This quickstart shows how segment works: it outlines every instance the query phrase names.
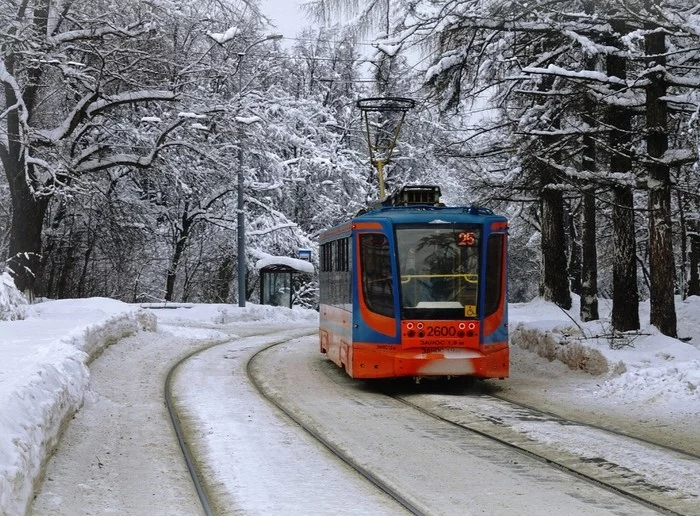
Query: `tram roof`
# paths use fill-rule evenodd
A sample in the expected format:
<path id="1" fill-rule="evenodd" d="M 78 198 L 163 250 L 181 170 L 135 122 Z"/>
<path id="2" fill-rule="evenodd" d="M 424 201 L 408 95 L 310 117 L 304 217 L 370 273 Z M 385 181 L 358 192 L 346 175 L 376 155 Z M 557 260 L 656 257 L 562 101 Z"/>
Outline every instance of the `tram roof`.
<path id="1" fill-rule="evenodd" d="M 507 222 L 507 218 L 501 215 L 497 215 L 487 209 L 471 207 L 451 207 L 426 205 L 424 206 L 395 206 L 381 207 L 357 216 L 349 221 L 328 229 L 321 234 L 321 240 L 332 239 L 345 235 L 351 232 L 354 223 L 368 222 L 389 221 L 393 224 L 407 224 L 416 223 L 420 224 L 439 223 L 464 223 L 481 224 L 491 222 Z"/>
<path id="2" fill-rule="evenodd" d="M 504 216 L 494 214 L 491 210 L 476 207 L 410 206 L 393 206 L 389 207 L 382 207 L 358 216 L 353 220 L 390 219 L 394 224 L 415 223 L 438 223 L 442 221 L 446 223 L 460 222 L 465 223 L 482 223 L 488 221 L 507 221 Z"/>

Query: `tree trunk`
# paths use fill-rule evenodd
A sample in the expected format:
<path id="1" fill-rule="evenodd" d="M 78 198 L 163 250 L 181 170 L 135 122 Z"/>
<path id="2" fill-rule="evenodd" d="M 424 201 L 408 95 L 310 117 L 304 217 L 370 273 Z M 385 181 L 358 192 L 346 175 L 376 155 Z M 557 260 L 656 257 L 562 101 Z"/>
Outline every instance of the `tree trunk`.
<path id="1" fill-rule="evenodd" d="M 650 323 L 656 326 L 663 334 L 673 337 L 677 337 L 677 324 L 674 299 L 675 269 L 672 240 L 671 201 L 670 189 L 671 185 L 669 166 L 657 160 L 663 157 L 668 147 L 667 120 L 667 104 L 662 100 L 666 93 L 666 86 L 663 72 L 646 75 L 649 82 L 646 88 L 647 152 L 652 160 L 648 166 L 649 204 L 650 264 Z M 645 44 L 649 67 L 665 67 L 665 36 L 663 32 L 653 32 L 645 36 Z"/>
<path id="2" fill-rule="evenodd" d="M 223 260 L 218 269 L 218 275 L 215 294 L 215 301 L 221 303 L 227 303 L 230 293 L 230 286 L 234 278 L 234 259 L 230 256 Z"/>
<path id="3" fill-rule="evenodd" d="M 690 247 L 688 259 L 689 263 L 689 276 L 687 292 L 687 296 L 700 296 L 700 228 L 697 227 L 698 223 L 695 223 L 697 231 L 689 233 Z"/>
<path id="4" fill-rule="evenodd" d="M 9 163 L 3 162 L 10 185 L 12 201 L 12 216 L 10 233 L 9 256 L 7 264 L 13 275 L 17 288 L 21 291 L 27 293 L 30 298 L 36 294 L 37 280 L 40 277 L 43 223 L 48 205 L 48 198 L 35 198 L 26 183 L 22 162 Z"/>
<path id="5" fill-rule="evenodd" d="M 598 302 L 597 268 L 596 225 L 595 189 L 587 189 L 583 195 L 582 222 L 582 273 L 580 315 L 582 321 L 585 322 L 599 319 Z"/>
<path id="6" fill-rule="evenodd" d="M 580 304 L 580 317 L 583 322 L 599 319 L 598 301 L 597 266 L 597 232 L 596 209 L 596 189 L 593 185 L 583 189 L 581 216 L 582 235 L 581 240 L 581 281 Z M 582 141 L 583 146 L 582 163 L 582 170 L 595 173 L 597 161 L 597 152 L 595 140 L 591 134 L 584 134 Z M 596 127 L 599 123 L 596 116 L 598 109 L 596 100 L 590 93 L 586 92 L 583 98 L 583 117 L 590 128 Z M 585 62 L 587 70 L 596 70 L 598 59 L 595 55 L 586 58 Z M 584 12 L 592 15 L 595 11 L 595 1 L 583 1 Z"/>
<path id="7" fill-rule="evenodd" d="M 36 294 L 37 279 L 40 278 L 43 223 L 48 206 L 48 197 L 35 198 L 28 182 L 34 180 L 33 166 L 25 162 L 25 145 L 28 135 L 21 129 L 20 110 L 26 110 L 25 115 L 27 120 L 31 119 L 37 92 L 41 85 L 42 66 L 31 66 L 27 72 L 26 86 L 22 90 L 23 108 L 19 106 L 16 92 L 8 81 L 4 81 L 5 107 L 14 106 L 5 113 L 7 148 L 0 143 L 0 158 L 6 174 L 12 199 L 12 218 L 11 222 L 8 267 L 12 271 L 17 288 L 31 298 Z M 33 19 L 38 33 L 46 33 L 50 1 L 42 0 L 34 3 Z M 4 57 L 4 63 L 7 73 L 11 76 L 15 74 L 15 61 L 16 55 L 11 52 Z M 9 29 L 11 33 L 15 30 Z"/>
<path id="8" fill-rule="evenodd" d="M 541 243 L 543 270 L 543 296 L 545 300 L 551 301 L 565 309 L 571 309 L 571 298 L 568 281 L 564 224 L 564 205 L 562 192 L 555 188 L 551 188 L 554 184 L 549 178 L 549 173 L 543 173 L 544 184 L 540 195 L 542 208 L 541 225 L 542 239 Z"/>
<path id="9" fill-rule="evenodd" d="M 614 329 L 621 331 L 638 330 L 640 326 L 638 305 L 639 301 L 637 278 L 636 244 L 633 199 L 633 191 L 631 187 L 623 186 L 618 186 L 613 188 L 613 218 L 614 222 L 613 235 L 614 256 L 613 261 L 613 294 L 612 325 Z"/>
<path id="10" fill-rule="evenodd" d="M 176 238 L 174 250 L 169 267 L 167 271 L 166 280 L 166 286 L 165 301 L 172 301 L 173 299 L 175 286 L 179 264 L 188 242 L 189 234 L 193 224 L 193 219 L 189 217 L 189 202 L 186 202 L 183 211 L 181 221 L 182 225 L 176 233 Z"/>
<path id="11" fill-rule="evenodd" d="M 571 291 L 580 296 L 582 291 L 582 278 L 581 274 L 582 264 L 582 246 L 580 226 L 578 225 L 577 214 L 573 213 L 569 209 L 567 216 L 569 231 L 569 261 L 568 268 L 570 280 L 570 287 Z"/>
<path id="12" fill-rule="evenodd" d="M 174 290 L 177 277 L 177 273 L 180 260 L 184 251 L 186 239 L 182 235 L 177 239 L 170 265 L 166 274 L 166 284 L 165 301 L 172 301 L 174 294 Z"/>
<path id="13" fill-rule="evenodd" d="M 619 331 L 639 330 L 640 326 L 639 319 L 639 299 L 637 279 L 636 243 L 633 195 L 633 187 L 626 185 L 618 185 L 613 188 L 613 286 L 612 327 Z M 631 138 L 631 111 L 624 106 L 613 105 L 608 108 L 607 122 L 610 127 L 610 146 L 612 150 L 610 161 L 610 173 L 629 174 L 632 169 L 632 163 L 629 155 Z M 608 75 L 626 80 L 626 58 L 621 55 L 608 55 L 606 65 Z M 616 32 L 625 33 L 625 23 L 618 20 L 611 20 L 611 25 Z"/>

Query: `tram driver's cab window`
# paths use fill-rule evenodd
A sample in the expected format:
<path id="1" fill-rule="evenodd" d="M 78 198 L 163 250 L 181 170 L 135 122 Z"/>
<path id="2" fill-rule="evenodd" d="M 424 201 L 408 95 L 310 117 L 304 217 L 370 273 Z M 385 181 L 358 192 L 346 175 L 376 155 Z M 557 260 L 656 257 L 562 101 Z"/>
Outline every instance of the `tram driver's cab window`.
<path id="1" fill-rule="evenodd" d="M 471 318 L 477 316 L 480 270 L 480 251 L 481 231 L 477 225 L 461 224 L 446 224 L 398 225 L 396 230 L 397 252 L 400 280 L 401 309 L 403 318 L 422 319 L 436 319 Z"/>
<path id="2" fill-rule="evenodd" d="M 394 316 L 393 282 L 391 268 L 391 256 L 388 238 L 382 234 L 363 234 L 359 235 L 363 293 L 365 302 L 370 310 L 376 313 L 390 317 Z"/>

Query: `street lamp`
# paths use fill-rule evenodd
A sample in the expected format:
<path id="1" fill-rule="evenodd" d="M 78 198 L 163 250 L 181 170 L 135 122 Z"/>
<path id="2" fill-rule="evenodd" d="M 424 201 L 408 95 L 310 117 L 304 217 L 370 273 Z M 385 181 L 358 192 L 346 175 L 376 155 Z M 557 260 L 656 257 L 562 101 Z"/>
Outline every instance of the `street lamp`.
<path id="1" fill-rule="evenodd" d="M 237 195 L 237 241 L 238 263 L 238 295 L 239 307 L 246 307 L 245 278 L 246 273 L 245 258 L 245 230 L 244 207 L 244 200 L 243 189 L 244 185 L 243 170 L 243 148 L 242 139 L 243 133 L 239 124 L 238 133 L 239 139 L 238 152 Z M 242 77 L 243 59 L 248 51 L 254 46 L 267 41 L 283 39 L 283 34 L 273 34 L 256 41 L 247 46 L 243 51 L 238 53 L 239 60 L 238 65 L 238 89 L 242 107 Z"/>

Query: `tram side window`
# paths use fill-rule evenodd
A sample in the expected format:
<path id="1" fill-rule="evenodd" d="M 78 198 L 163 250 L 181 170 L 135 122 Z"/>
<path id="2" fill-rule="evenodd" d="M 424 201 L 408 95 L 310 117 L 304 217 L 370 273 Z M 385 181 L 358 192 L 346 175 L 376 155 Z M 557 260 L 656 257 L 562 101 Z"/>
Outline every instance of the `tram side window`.
<path id="1" fill-rule="evenodd" d="M 320 282 L 321 286 L 321 303 L 326 304 L 339 306 L 351 304 L 351 284 L 349 260 L 349 237 L 321 244 Z"/>
<path id="2" fill-rule="evenodd" d="M 489 315 L 495 312 L 500 306 L 502 289 L 504 279 L 503 275 L 504 245 L 505 234 L 493 234 L 489 236 L 487 245 L 486 276 L 485 315 Z"/>
<path id="3" fill-rule="evenodd" d="M 321 271 L 328 272 L 333 271 L 333 250 L 332 248 L 333 242 L 329 242 L 321 245 Z"/>
<path id="4" fill-rule="evenodd" d="M 363 293 L 366 304 L 373 312 L 390 317 L 394 317 L 393 282 L 391 268 L 391 257 L 388 239 L 384 234 L 361 234 L 360 239 L 360 251 Z"/>
<path id="5" fill-rule="evenodd" d="M 334 262 L 335 266 L 333 276 L 336 288 L 335 295 L 334 304 L 342 306 L 343 305 L 349 306 L 351 303 L 351 284 L 349 260 L 348 244 L 350 239 L 347 237 L 335 241 L 334 255 L 335 253 Z"/>

